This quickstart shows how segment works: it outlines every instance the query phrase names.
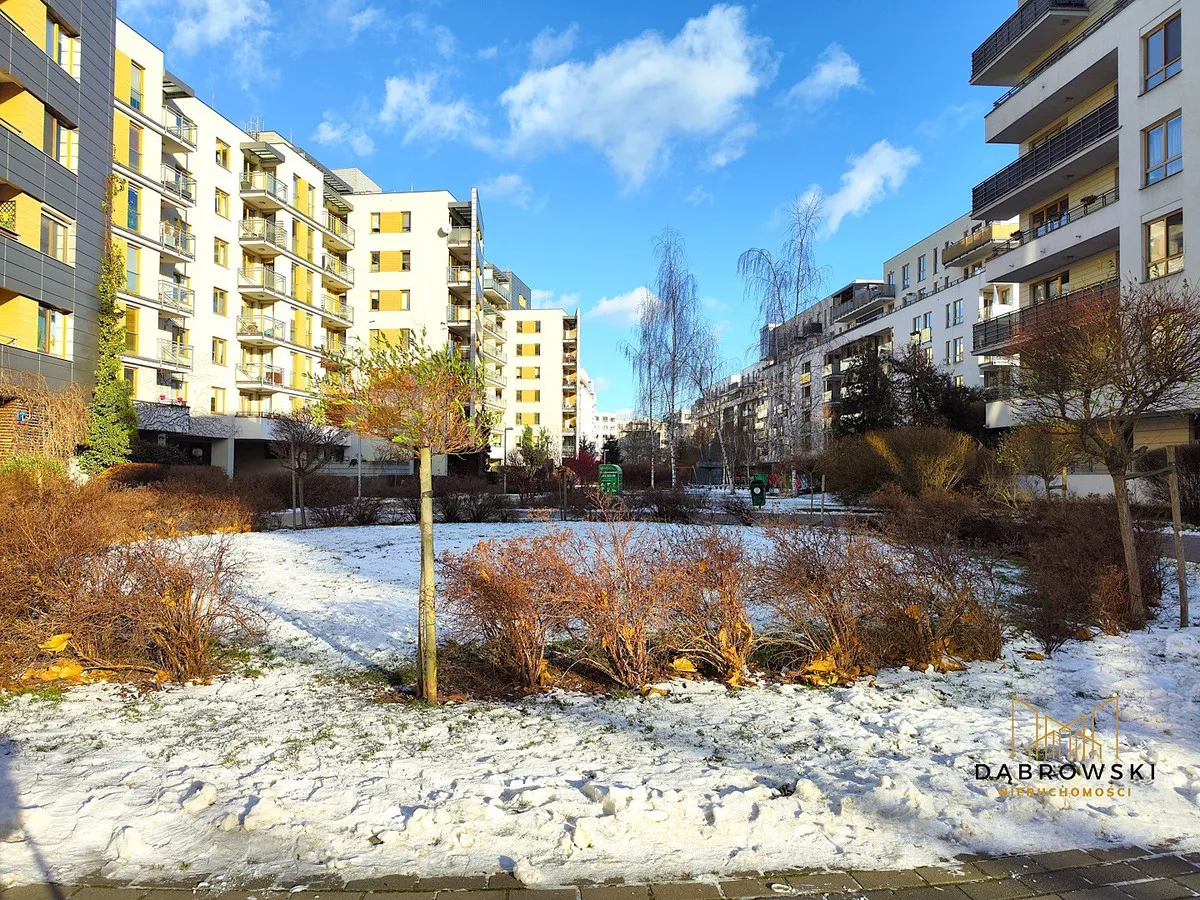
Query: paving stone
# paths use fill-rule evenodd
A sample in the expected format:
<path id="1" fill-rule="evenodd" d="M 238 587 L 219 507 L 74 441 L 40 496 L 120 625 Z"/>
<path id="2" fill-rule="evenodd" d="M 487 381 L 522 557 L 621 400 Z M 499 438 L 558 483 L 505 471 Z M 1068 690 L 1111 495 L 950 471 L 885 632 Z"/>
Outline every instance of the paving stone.
<path id="1" fill-rule="evenodd" d="M 890 890 L 874 890 L 872 891 L 866 891 L 855 895 L 855 900 L 895 900 L 896 894 Z"/>
<path id="2" fill-rule="evenodd" d="M 857 881 L 848 874 L 840 872 L 818 872 L 802 875 L 787 876 L 786 881 L 792 888 L 801 893 L 833 893 L 853 891 L 859 891 L 861 887 Z"/>
<path id="3" fill-rule="evenodd" d="M 1183 885 L 1169 879 L 1164 878 L 1122 885 L 1120 890 L 1136 900 L 1174 900 L 1178 898 L 1192 896 L 1192 891 Z"/>
<path id="4" fill-rule="evenodd" d="M 416 889 L 424 891 L 484 891 L 487 887 L 487 875 L 477 876 L 449 876 L 418 878 Z"/>
<path id="5" fill-rule="evenodd" d="M 1200 862 L 1200 852 L 1194 852 L 1190 853 L 1184 854 L 1184 858 L 1190 861 L 1195 862 Z"/>
<path id="6" fill-rule="evenodd" d="M 522 890 L 519 896 L 523 900 L 578 900 L 579 894 L 578 888 L 551 888 Z"/>
<path id="7" fill-rule="evenodd" d="M 1175 876 L 1173 880 L 1200 894 L 1200 874 L 1193 875 Z"/>
<path id="8" fill-rule="evenodd" d="M 977 860 L 974 864 L 987 876 L 995 878 L 1029 874 L 1045 871 L 1045 869 L 1030 856 L 1012 856 L 1002 858 Z"/>
<path id="9" fill-rule="evenodd" d="M 954 868 L 928 867 L 919 867 L 915 870 L 918 875 L 931 885 L 950 884 L 982 880 L 986 877 L 973 863 L 965 862 Z"/>
<path id="10" fill-rule="evenodd" d="M 356 879 L 346 882 L 344 889 L 358 891 L 410 891 L 415 889 L 418 880 L 415 875 L 395 874 L 379 877 Z"/>
<path id="11" fill-rule="evenodd" d="M 365 900 L 435 900 L 436 894 L 431 891 L 422 892 L 418 891 L 385 891 L 383 892 L 375 892 L 365 895 Z"/>
<path id="12" fill-rule="evenodd" d="M 524 889 L 524 884 L 513 875 L 507 872 L 495 873 L 488 878 L 488 886 L 489 890 L 505 889 Z"/>
<path id="13" fill-rule="evenodd" d="M 1081 850 L 1066 850 L 1055 852 L 1032 855 L 1033 860 L 1047 870 L 1058 870 L 1091 866 L 1100 861 L 1091 854 Z"/>
<path id="14" fill-rule="evenodd" d="M 960 889 L 974 900 L 1008 900 L 1032 896 L 1033 892 L 1019 881 L 1014 879 L 983 881 L 959 884 Z"/>
<path id="15" fill-rule="evenodd" d="M 1134 868 L 1128 863 L 1115 863 L 1078 870 L 1081 875 L 1094 885 L 1108 885 L 1120 882 L 1140 880 L 1146 877 L 1143 873 Z"/>
<path id="16" fill-rule="evenodd" d="M 953 885 L 944 885 L 942 886 L 929 886 L 900 890 L 895 892 L 896 900 L 969 900 L 966 894 L 959 888 Z"/>
<path id="17" fill-rule="evenodd" d="M 51 884 L 40 884 L 0 889 L 0 900 L 65 900 L 79 889 L 75 886 L 67 886 Z"/>
<path id="18" fill-rule="evenodd" d="M 1168 877 L 1200 873 L 1200 868 L 1188 861 L 1178 856 L 1161 856 L 1142 859 L 1132 860 L 1127 864 L 1146 875 L 1158 877 Z"/>
<path id="19" fill-rule="evenodd" d="M 99 887 L 86 886 L 79 889 L 76 893 L 72 895 L 72 900 L 77 897 L 81 900 L 138 900 L 149 891 L 143 888 Z"/>
<path id="20" fill-rule="evenodd" d="M 731 900 L 744 900 L 744 898 L 758 898 L 775 896 L 775 892 L 771 889 L 770 884 L 767 880 L 759 879 L 744 878 L 720 882 L 720 888 L 723 895 Z M 774 883 L 787 883 L 779 879 L 773 879 Z"/>
<path id="21" fill-rule="evenodd" d="M 1125 900 L 1125 895 L 1117 888 L 1109 884 L 1078 891 L 1069 892 L 1059 895 L 1065 900 Z"/>
<path id="22" fill-rule="evenodd" d="M 142 900 L 189 900 L 195 892 L 193 887 L 179 887 L 163 888 L 161 887 L 152 889 L 143 896 Z"/>
<path id="23" fill-rule="evenodd" d="M 650 892 L 654 900 L 719 900 L 720 894 L 716 885 L 702 882 L 681 882 L 679 883 L 656 883 L 651 885 Z"/>
<path id="24" fill-rule="evenodd" d="M 880 870 L 876 871 L 854 870 L 850 873 L 861 887 L 867 891 L 878 890 L 893 890 L 922 887 L 927 885 L 914 870 Z"/>
<path id="25" fill-rule="evenodd" d="M 319 889 L 311 891 L 300 891 L 287 895 L 296 900 L 363 900 L 363 891 L 329 890 Z"/>
<path id="26" fill-rule="evenodd" d="M 648 888 L 644 885 L 602 885 L 600 886 L 585 886 L 581 888 L 581 900 L 648 900 Z"/>
<path id="27" fill-rule="evenodd" d="M 504 890 L 491 891 L 485 890 L 443 890 L 438 892 L 438 897 L 447 900 L 507 900 L 508 892 Z"/>
<path id="28" fill-rule="evenodd" d="M 1135 847 L 1125 847 L 1098 849 L 1093 849 L 1088 851 L 1090 855 L 1104 862 L 1116 862 L 1149 855 L 1149 850 L 1134 846 Z"/>
<path id="29" fill-rule="evenodd" d="M 1065 893 L 1071 891 L 1084 890 L 1094 886 L 1080 873 L 1084 870 L 1065 870 L 1032 874 L 1020 876 L 1020 882 L 1031 889 L 1035 894 Z"/>
<path id="30" fill-rule="evenodd" d="M 283 891 L 262 889 L 250 889 L 244 890 L 224 891 L 207 895 L 206 900 L 287 900 L 289 894 Z"/>

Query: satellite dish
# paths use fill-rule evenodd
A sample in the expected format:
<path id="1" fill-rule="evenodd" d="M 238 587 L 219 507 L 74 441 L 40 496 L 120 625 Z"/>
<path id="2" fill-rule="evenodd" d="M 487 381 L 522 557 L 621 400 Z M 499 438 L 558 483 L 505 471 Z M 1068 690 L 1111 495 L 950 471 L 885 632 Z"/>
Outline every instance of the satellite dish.
<path id="1" fill-rule="evenodd" d="M 437 234 L 439 237 L 444 238 L 448 237 L 450 232 L 446 227 L 443 226 L 438 228 Z"/>

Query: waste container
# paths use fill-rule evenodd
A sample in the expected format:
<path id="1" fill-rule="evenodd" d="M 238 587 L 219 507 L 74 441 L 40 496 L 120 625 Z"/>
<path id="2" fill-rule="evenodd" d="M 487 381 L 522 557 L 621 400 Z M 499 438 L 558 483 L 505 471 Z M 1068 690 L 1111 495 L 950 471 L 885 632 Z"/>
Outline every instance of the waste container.
<path id="1" fill-rule="evenodd" d="M 601 494 L 608 496 L 619 496 L 623 489 L 623 472 L 621 466 L 614 464 L 600 464 L 599 469 L 599 484 Z"/>
<path id="2" fill-rule="evenodd" d="M 765 507 L 768 483 L 768 478 L 764 475 L 757 475 L 752 478 L 750 488 L 752 504 L 757 507 Z"/>

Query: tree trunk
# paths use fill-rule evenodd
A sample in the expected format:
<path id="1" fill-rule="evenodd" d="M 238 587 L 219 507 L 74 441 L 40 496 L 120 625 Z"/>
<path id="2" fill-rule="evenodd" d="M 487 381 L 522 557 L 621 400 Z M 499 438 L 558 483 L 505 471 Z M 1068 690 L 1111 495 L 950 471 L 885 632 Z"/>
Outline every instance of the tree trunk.
<path id="1" fill-rule="evenodd" d="M 418 640 L 419 672 L 418 685 L 421 698 L 428 702 L 436 704 L 437 694 L 434 545 L 432 490 L 432 458 L 431 447 L 421 447 L 419 461 L 421 564 L 419 590 L 419 635 Z"/>
<path id="2" fill-rule="evenodd" d="M 304 479 L 304 475 L 297 475 L 296 479 L 298 494 L 298 500 L 300 512 L 301 528 L 307 528 L 307 519 L 305 502 Z"/>
<path id="3" fill-rule="evenodd" d="M 1180 609 L 1180 626 L 1186 628 L 1189 624 L 1189 609 L 1187 585 L 1186 558 L 1182 536 L 1181 501 L 1179 489 L 1176 456 L 1176 449 L 1174 445 L 1167 447 L 1167 459 L 1169 468 L 1168 481 L 1172 520 L 1173 536 L 1177 570 L 1177 579 Z"/>
<path id="4" fill-rule="evenodd" d="M 1144 622 L 1146 618 L 1146 609 L 1142 592 L 1136 546 L 1134 540 L 1133 525 L 1125 473 L 1110 471 L 1114 486 L 1114 494 L 1116 499 L 1119 525 L 1124 552 L 1129 588 L 1130 611 L 1133 621 Z"/>

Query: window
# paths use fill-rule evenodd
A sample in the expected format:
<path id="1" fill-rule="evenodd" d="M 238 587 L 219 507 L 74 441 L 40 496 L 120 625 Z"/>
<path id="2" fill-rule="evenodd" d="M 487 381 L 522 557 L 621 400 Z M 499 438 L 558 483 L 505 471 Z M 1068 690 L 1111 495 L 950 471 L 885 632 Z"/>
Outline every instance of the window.
<path id="1" fill-rule="evenodd" d="M 1052 231 L 1069 222 L 1068 211 L 1068 197 L 1063 197 L 1044 208 L 1032 214 L 1031 223 L 1038 238 Z"/>
<path id="2" fill-rule="evenodd" d="M 1182 154 L 1182 113 L 1175 113 L 1144 131 L 1145 185 L 1153 184 L 1181 171 L 1183 167 Z"/>
<path id="3" fill-rule="evenodd" d="M 411 212 L 405 211 L 401 213 L 401 231 L 406 233 L 411 232 Z"/>
<path id="4" fill-rule="evenodd" d="M 935 247 L 933 251 L 933 274 L 936 276 L 939 270 L 938 255 L 939 253 L 938 248 Z"/>
<path id="5" fill-rule="evenodd" d="M 380 291 L 376 290 L 372 290 L 370 293 L 370 309 L 377 312 L 380 308 Z"/>
<path id="6" fill-rule="evenodd" d="M 77 171 L 77 144 L 78 136 L 77 131 L 66 126 L 50 113 L 46 112 L 44 118 L 43 148 L 45 153 L 63 166 L 73 171 Z"/>
<path id="7" fill-rule="evenodd" d="M 950 364 L 951 360 L 952 348 L 952 343 L 949 339 L 945 343 L 945 351 L 944 364 Z"/>
<path id="8" fill-rule="evenodd" d="M 902 288 L 909 288 L 911 283 L 910 274 L 910 264 L 905 264 L 902 268 Z"/>
<path id="9" fill-rule="evenodd" d="M 66 355 L 65 339 L 66 319 L 64 314 L 47 306 L 39 305 L 38 310 L 37 335 L 37 350 L 42 353 L 61 357 Z"/>
<path id="10" fill-rule="evenodd" d="M 130 185 L 127 190 L 127 199 L 126 226 L 129 230 L 136 231 L 140 231 L 140 196 L 141 188 L 134 185 Z"/>
<path id="11" fill-rule="evenodd" d="M 540 343 L 530 343 L 528 344 L 518 344 L 516 348 L 516 356 L 540 356 Z"/>
<path id="12" fill-rule="evenodd" d="M 46 41 L 44 49 L 50 58 L 73 77 L 79 79 L 79 37 L 71 34 L 56 20 L 48 16 L 46 22 Z"/>
<path id="13" fill-rule="evenodd" d="M 1065 271 L 1055 276 L 1034 284 L 1032 291 L 1033 302 L 1039 302 L 1057 297 L 1070 291 L 1070 271 Z"/>
<path id="14" fill-rule="evenodd" d="M 540 402 L 541 398 L 541 390 L 519 390 L 515 393 L 517 402 Z"/>
<path id="15" fill-rule="evenodd" d="M 924 329 L 932 329 L 933 312 L 931 311 L 924 313 L 922 321 Z"/>
<path id="16" fill-rule="evenodd" d="M 886 284 L 895 286 L 895 271 L 888 271 L 886 279 Z"/>
<path id="17" fill-rule="evenodd" d="M 960 374 L 961 375 L 955 375 L 954 378 L 953 383 L 955 387 L 963 387 L 965 383 L 964 380 L 964 376 Z"/>
<path id="18" fill-rule="evenodd" d="M 218 188 L 215 191 L 215 211 L 217 215 L 227 219 L 230 217 L 230 197 L 228 193 Z"/>
<path id="19" fill-rule="evenodd" d="M 945 304 L 945 309 L 946 315 L 945 324 L 947 328 L 951 326 L 952 319 L 951 304 Z"/>
<path id="20" fill-rule="evenodd" d="M 127 161 L 129 168 L 140 172 L 142 169 L 142 127 L 131 123 L 129 127 L 128 144 L 128 157 Z"/>
<path id="21" fill-rule="evenodd" d="M 140 295 L 140 247 L 128 246 L 126 254 L 126 292 L 132 295 Z"/>
<path id="22" fill-rule="evenodd" d="M 381 214 L 377 212 L 370 213 L 370 233 L 377 234 L 381 232 Z"/>
<path id="23" fill-rule="evenodd" d="M 370 291 L 371 310 L 376 311 L 386 311 L 391 312 L 406 311 L 410 310 L 410 292 L 406 290 L 391 290 L 379 291 Z"/>
<path id="24" fill-rule="evenodd" d="M 218 387 L 213 387 L 210 399 L 210 412 L 216 414 L 224 414 L 226 407 L 226 389 Z"/>
<path id="25" fill-rule="evenodd" d="M 924 281 L 927 276 L 927 259 L 925 254 L 918 257 L 918 281 Z"/>
<path id="26" fill-rule="evenodd" d="M 230 170 L 230 145 L 222 140 L 218 139 L 216 140 L 215 163 L 226 170 Z"/>
<path id="27" fill-rule="evenodd" d="M 219 238 L 214 238 L 214 262 L 218 265 L 228 268 L 229 262 L 229 243 Z"/>
<path id="28" fill-rule="evenodd" d="M 912 332 L 915 333 L 920 331 L 920 316 L 914 316 L 912 320 Z"/>
<path id="29" fill-rule="evenodd" d="M 542 329 L 541 326 L 542 324 L 540 320 L 526 320 L 518 323 L 518 333 L 540 333 Z"/>
<path id="30" fill-rule="evenodd" d="M 954 338 L 953 347 L 953 363 L 960 363 L 964 361 L 965 355 L 965 343 L 963 337 Z"/>
<path id="31" fill-rule="evenodd" d="M 1180 211 L 1146 224 L 1147 261 L 1146 278 L 1151 279 L 1160 277 L 1183 270 L 1184 258 L 1183 212 Z"/>
<path id="32" fill-rule="evenodd" d="M 964 321 L 964 300 L 960 299 L 953 302 L 953 314 L 952 325 L 961 325 Z"/>
<path id="33" fill-rule="evenodd" d="M 212 340 L 212 362 L 216 365 L 223 366 L 227 364 L 227 340 L 214 337 Z"/>
<path id="34" fill-rule="evenodd" d="M 381 255 L 380 251 L 371 251 L 370 256 L 370 271 L 376 273 L 381 272 Z"/>
<path id="35" fill-rule="evenodd" d="M 125 316 L 125 349 L 128 354 L 136 355 L 138 351 L 138 313 L 137 309 L 127 308 Z"/>
<path id="36" fill-rule="evenodd" d="M 214 288 L 212 305 L 213 313 L 219 315 L 223 316 L 227 315 L 227 307 L 228 295 L 226 290 L 219 288 Z"/>
<path id="37" fill-rule="evenodd" d="M 62 262 L 70 264 L 69 225 L 43 212 L 41 222 L 41 252 Z"/>
<path id="38" fill-rule="evenodd" d="M 1144 37 L 1144 89 L 1148 91 L 1161 84 L 1181 71 L 1181 17 L 1177 15 Z"/>
<path id="39" fill-rule="evenodd" d="M 540 378 L 541 371 L 541 367 L 517 367 L 517 378 L 523 380 L 535 380 Z"/>
<path id="40" fill-rule="evenodd" d="M 401 271 L 411 271 L 411 255 L 409 250 L 405 250 L 401 252 Z"/>
<path id="41" fill-rule="evenodd" d="M 517 426 L 535 426 L 540 425 L 540 413 L 535 412 L 531 413 L 517 413 Z"/>
<path id="42" fill-rule="evenodd" d="M 144 84 L 144 71 L 142 67 L 135 62 L 131 61 L 129 105 L 136 110 L 143 110 L 144 106 L 143 94 Z"/>

